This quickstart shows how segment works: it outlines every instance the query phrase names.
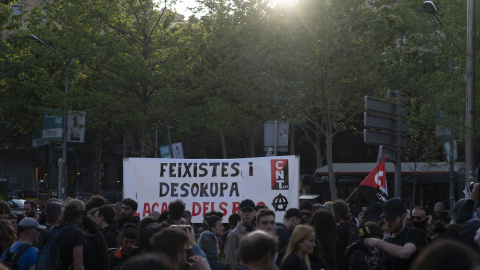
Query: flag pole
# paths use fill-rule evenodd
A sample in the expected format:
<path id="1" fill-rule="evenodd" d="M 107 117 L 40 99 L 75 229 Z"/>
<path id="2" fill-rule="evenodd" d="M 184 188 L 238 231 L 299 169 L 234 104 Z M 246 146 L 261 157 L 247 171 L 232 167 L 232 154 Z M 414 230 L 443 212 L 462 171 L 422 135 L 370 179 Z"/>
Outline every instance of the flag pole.
<path id="1" fill-rule="evenodd" d="M 355 190 L 350 194 L 346 200 L 348 203 L 348 201 L 353 194 L 357 191 L 357 188 L 355 188 Z"/>

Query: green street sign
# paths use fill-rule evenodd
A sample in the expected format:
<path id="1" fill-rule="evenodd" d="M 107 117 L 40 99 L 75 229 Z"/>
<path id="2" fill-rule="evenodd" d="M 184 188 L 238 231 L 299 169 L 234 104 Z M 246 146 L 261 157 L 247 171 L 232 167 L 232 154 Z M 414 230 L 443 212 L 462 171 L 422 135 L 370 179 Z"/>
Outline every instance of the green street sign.
<path id="1" fill-rule="evenodd" d="M 163 145 L 159 147 L 160 153 L 160 157 L 163 158 L 171 158 L 171 155 L 169 145 Z"/>
<path id="2" fill-rule="evenodd" d="M 45 140 L 61 141 L 62 139 L 63 118 L 63 114 L 61 110 L 51 109 L 46 109 L 45 116 L 44 114 L 43 126 L 42 139 Z"/>

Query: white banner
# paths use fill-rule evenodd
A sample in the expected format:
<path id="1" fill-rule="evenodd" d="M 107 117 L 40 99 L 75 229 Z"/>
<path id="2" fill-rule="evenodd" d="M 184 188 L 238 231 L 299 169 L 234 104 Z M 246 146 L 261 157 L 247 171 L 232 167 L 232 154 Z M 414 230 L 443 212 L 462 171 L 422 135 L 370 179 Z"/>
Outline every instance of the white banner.
<path id="1" fill-rule="evenodd" d="M 132 198 L 138 202 L 137 214 L 144 217 L 153 211 L 166 211 L 169 202 L 181 198 L 186 204 L 186 209 L 192 211 L 192 222 L 201 224 L 205 213 L 213 210 L 222 212 L 224 216 L 223 222 L 227 222 L 228 216 L 239 211 L 239 205 L 242 200 L 247 199 L 253 200 L 255 204 L 264 204 L 276 213 L 276 221 L 281 223 L 286 210 L 290 208 L 298 208 L 299 194 L 299 158 L 294 156 L 277 156 L 245 159 L 186 159 L 181 161 L 168 159 L 138 158 L 124 159 L 124 175 L 123 192 L 124 198 Z"/>

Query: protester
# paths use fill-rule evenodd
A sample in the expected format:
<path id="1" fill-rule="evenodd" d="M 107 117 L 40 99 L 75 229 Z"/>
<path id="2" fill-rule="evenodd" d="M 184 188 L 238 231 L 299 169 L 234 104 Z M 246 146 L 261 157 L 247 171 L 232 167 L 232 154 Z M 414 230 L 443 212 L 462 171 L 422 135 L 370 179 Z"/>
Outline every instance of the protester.
<path id="1" fill-rule="evenodd" d="M 15 231 L 15 230 L 11 224 L 7 219 L 0 219 L 0 254 L 2 254 L 5 250 L 16 242 L 17 238 Z"/>
<path id="2" fill-rule="evenodd" d="M 337 223 L 337 232 L 338 240 L 336 243 L 336 265 L 337 269 L 342 270 L 348 270 L 348 265 L 347 261 L 345 257 L 345 250 L 351 243 L 357 239 L 357 230 L 355 225 L 351 221 L 352 216 L 350 212 L 348 204 L 342 199 L 337 199 L 332 203 L 333 214 L 334 218 Z"/>
<path id="3" fill-rule="evenodd" d="M 170 225 L 180 225 L 185 224 L 185 220 L 182 217 L 184 213 L 185 209 L 185 203 L 181 200 L 177 200 L 170 202 L 168 206 L 168 219 L 165 221 Z"/>
<path id="4" fill-rule="evenodd" d="M 382 216 L 386 221 L 389 230 L 393 236 L 390 240 L 386 241 L 375 238 L 365 238 L 364 241 L 365 245 L 370 248 L 375 247 L 379 247 L 387 253 L 393 257 L 389 262 L 389 269 L 408 269 L 418 253 L 420 249 L 424 246 L 425 242 L 424 234 L 419 230 L 415 228 L 406 227 L 406 221 L 408 217 L 406 208 L 403 202 L 399 199 L 390 199 L 384 204 L 384 208 Z"/>
<path id="5" fill-rule="evenodd" d="M 411 218 L 411 225 L 414 227 L 419 229 L 423 231 L 425 235 L 427 234 L 429 230 L 427 217 L 426 212 L 423 208 L 419 207 L 417 207 L 412 210 L 410 220 Z"/>
<path id="6" fill-rule="evenodd" d="M 140 222 L 140 218 L 139 217 L 134 215 L 137 210 L 138 206 L 137 202 L 130 198 L 126 198 L 121 201 L 122 206 L 121 213 L 120 217 L 118 219 L 114 220 L 114 225 L 119 231 L 122 230 L 123 226 L 128 223 L 130 223 L 134 225 L 138 228 Z"/>
<path id="7" fill-rule="evenodd" d="M 35 219 L 36 220 L 40 219 L 39 218 L 36 202 L 28 200 L 27 200 L 25 201 L 24 202 L 24 210 L 26 217 L 30 217 Z"/>
<path id="8" fill-rule="evenodd" d="M 313 228 L 307 225 L 298 225 L 294 230 L 291 236 L 281 267 L 282 270 L 302 270 L 306 269 L 310 270 L 312 269 L 310 263 L 308 255 L 312 254 L 316 245 L 316 241 L 315 232 Z"/>
<path id="9" fill-rule="evenodd" d="M 144 217 L 140 222 L 138 229 L 140 231 L 145 228 L 149 226 L 158 226 L 159 224 L 158 219 L 153 216 L 146 216 L 148 217 Z"/>
<path id="10" fill-rule="evenodd" d="M 203 231 L 200 235 L 198 239 L 198 246 L 202 249 L 205 254 L 211 269 L 216 270 L 230 269 L 229 265 L 224 262 L 220 261 L 220 250 L 218 240 L 223 234 L 224 228 L 222 223 L 222 219 L 215 215 L 211 215 L 209 216 L 205 216 L 203 223 Z"/>
<path id="11" fill-rule="evenodd" d="M 98 195 L 92 195 L 85 204 L 86 211 L 88 212 L 93 209 L 96 208 L 100 207 L 104 205 L 109 205 L 108 202 L 108 200 L 102 196 Z"/>
<path id="12" fill-rule="evenodd" d="M 329 211 L 323 210 L 318 210 L 313 216 L 310 224 L 315 230 L 315 234 L 318 241 L 320 245 L 321 250 L 323 251 L 325 260 L 328 266 L 329 270 L 336 270 L 336 248 L 335 243 L 337 240 L 337 231 L 335 222 L 333 216 Z"/>
<path id="13" fill-rule="evenodd" d="M 107 248 L 116 248 L 118 245 L 117 240 L 119 232 L 117 228 L 113 225 L 115 213 L 113 209 L 110 205 L 103 205 L 97 209 L 93 214 L 95 222 L 100 229 L 105 240 Z"/>
<path id="14" fill-rule="evenodd" d="M 269 209 L 261 209 L 256 215 L 256 228 L 260 230 L 262 230 L 268 233 L 275 234 L 275 212 Z"/>
<path id="15" fill-rule="evenodd" d="M 83 254 L 84 268 L 90 270 L 109 270 L 109 261 L 107 247 L 104 239 L 99 229 L 91 215 L 83 216 L 81 228 L 85 235 L 86 241 L 83 250 Z"/>
<path id="16" fill-rule="evenodd" d="M 7 201 L 0 200 L 0 219 L 8 219 L 10 212 L 11 214 L 11 208 Z"/>
<path id="17" fill-rule="evenodd" d="M 291 233 L 292 233 L 296 226 L 306 221 L 306 220 L 298 209 L 294 208 L 289 208 L 285 213 L 282 223 L 276 224 L 275 231 L 278 237 L 279 241 L 279 245 L 278 247 L 279 253 L 284 253 L 289 242 Z M 279 256 L 279 260 L 281 261 L 283 257 Z"/>
<path id="18" fill-rule="evenodd" d="M 453 240 L 441 240 L 426 248 L 415 261 L 410 269 L 413 270 L 475 270 L 480 269 L 480 258 L 479 254 L 471 249 L 467 246 Z"/>
<path id="19" fill-rule="evenodd" d="M 19 239 L 4 252 L 2 257 L 1 257 L 0 261 L 4 262 L 8 261 L 11 263 L 10 266 L 13 270 L 13 264 L 15 264 L 18 270 L 25 270 L 34 269 L 37 258 L 38 253 L 38 249 L 33 246 L 34 242 L 38 241 L 39 231 L 47 228 L 40 225 L 34 218 L 26 217 L 20 222 L 18 226 L 19 234 Z"/>
<path id="20" fill-rule="evenodd" d="M 138 231 L 135 225 L 131 224 L 125 224 L 123 228 L 120 232 L 118 238 L 119 247 L 115 252 L 110 255 L 110 269 L 114 270 L 115 269 L 119 269 L 122 264 L 129 258 L 138 253 L 137 241 L 139 236 Z"/>
<path id="21" fill-rule="evenodd" d="M 120 202 L 118 202 L 113 205 L 113 208 L 115 212 L 115 218 L 113 219 L 117 219 L 120 218 L 122 211 L 122 203 Z"/>
<path id="22" fill-rule="evenodd" d="M 439 220 L 445 224 L 449 224 L 451 219 L 445 211 L 445 205 L 441 202 L 437 202 L 434 206 L 434 213 L 432 217 L 432 223 L 433 223 L 438 220 Z"/>
<path id="23" fill-rule="evenodd" d="M 17 222 L 18 217 L 15 214 L 11 213 L 10 215 L 9 213 L 8 221 L 10 222 L 14 229 L 16 234 L 18 235 L 18 220 Z"/>
<path id="24" fill-rule="evenodd" d="M 256 230 L 256 228 L 252 225 L 255 215 L 255 205 L 253 201 L 249 199 L 246 199 L 241 202 L 239 207 L 240 211 L 239 213 L 240 217 L 240 221 L 235 229 L 232 230 L 229 234 L 226 241 L 224 251 L 227 263 L 232 267 L 237 261 L 237 254 L 238 244 L 241 237 L 249 232 Z"/>
<path id="25" fill-rule="evenodd" d="M 310 221 L 312 217 L 313 213 L 313 205 L 311 201 L 307 200 L 302 200 L 299 205 L 299 209 L 305 219 L 306 219 L 305 224 L 308 224 Z"/>
<path id="26" fill-rule="evenodd" d="M 358 239 L 354 241 L 351 245 L 346 248 L 345 256 L 348 261 L 348 265 L 350 270 L 368 270 L 373 268 L 377 270 L 386 269 L 384 266 L 385 260 L 384 252 L 380 250 L 374 248 L 370 249 L 366 247 L 363 241 L 366 238 L 372 238 L 383 239 L 383 232 L 379 226 L 375 223 L 370 221 L 365 223 L 358 230 L 359 232 Z"/>
<path id="27" fill-rule="evenodd" d="M 169 265 L 168 260 L 166 256 L 162 256 L 158 254 L 152 253 L 145 253 L 134 257 L 124 263 L 120 268 L 120 270 L 140 270 L 138 269 L 145 270 L 169 270 Z"/>
<path id="28" fill-rule="evenodd" d="M 186 231 L 176 228 L 171 227 L 162 230 L 151 237 L 151 251 L 156 252 L 160 252 L 164 254 L 169 258 L 170 270 L 179 270 L 184 269 L 187 259 L 193 262 L 193 269 L 198 270 L 209 270 L 210 268 L 204 252 L 201 249 L 196 243 L 194 234 L 192 229 L 188 227 Z M 187 256 L 186 251 L 191 251 L 192 256 Z M 187 250 L 185 248 L 188 243 L 191 247 L 191 249 Z"/>
<path id="29" fill-rule="evenodd" d="M 275 257 L 277 251 L 277 247 L 278 243 L 274 236 L 263 231 L 258 230 L 247 234 L 240 240 L 238 248 L 238 256 L 240 263 L 235 265 L 234 268 L 236 270 L 270 270 L 274 269 Z"/>

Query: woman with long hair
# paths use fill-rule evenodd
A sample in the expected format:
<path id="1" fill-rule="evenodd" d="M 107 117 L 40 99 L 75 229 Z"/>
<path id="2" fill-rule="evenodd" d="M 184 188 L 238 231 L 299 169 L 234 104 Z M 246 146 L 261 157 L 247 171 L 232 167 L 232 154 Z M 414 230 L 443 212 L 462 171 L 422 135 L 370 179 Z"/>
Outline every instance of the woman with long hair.
<path id="1" fill-rule="evenodd" d="M 309 255 L 313 253 L 316 243 L 315 230 L 311 226 L 305 225 L 298 225 L 294 230 L 290 238 L 290 239 L 281 268 L 283 270 L 310 270 L 312 269 L 310 264 Z"/>
<path id="2" fill-rule="evenodd" d="M 230 269 L 227 263 L 220 261 L 220 251 L 219 247 L 218 238 L 223 236 L 224 231 L 224 227 L 221 218 L 215 215 L 205 216 L 202 226 L 204 231 L 200 235 L 198 241 L 198 245 L 203 251 L 206 254 L 208 262 L 212 270 L 217 270 Z"/>
<path id="3" fill-rule="evenodd" d="M 12 225 L 7 219 L 0 219 L 0 254 L 1 254 L 9 247 L 18 240 L 17 239 L 17 238 L 14 227 Z"/>
<path id="4" fill-rule="evenodd" d="M 323 251 L 323 257 L 328 265 L 329 270 L 336 270 L 336 249 L 337 233 L 336 224 L 333 215 L 328 211 L 320 210 L 315 212 L 310 223 L 310 225 L 314 228 L 316 236 L 319 242 L 319 250 Z"/>
<path id="5" fill-rule="evenodd" d="M 109 270 L 109 261 L 107 247 L 103 236 L 95 222 L 93 217 L 89 214 L 83 217 L 82 222 L 81 228 L 85 235 L 86 243 L 83 248 L 83 252 L 84 264 L 85 269 L 100 270 Z"/>

